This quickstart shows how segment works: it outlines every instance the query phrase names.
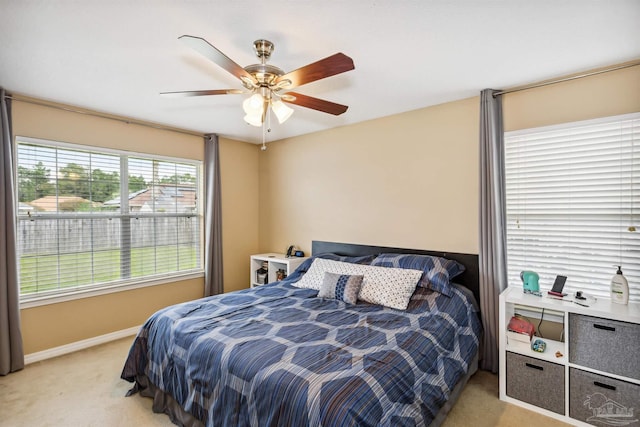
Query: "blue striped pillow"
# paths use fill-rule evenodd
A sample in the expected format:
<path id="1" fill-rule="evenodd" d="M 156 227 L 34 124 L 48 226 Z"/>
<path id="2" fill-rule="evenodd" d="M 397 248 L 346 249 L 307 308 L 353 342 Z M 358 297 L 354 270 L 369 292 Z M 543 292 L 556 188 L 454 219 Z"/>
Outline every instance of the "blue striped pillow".
<path id="1" fill-rule="evenodd" d="M 320 258 L 349 263 L 367 265 L 376 257 L 375 255 L 353 256 L 345 256 L 327 252 L 315 255 L 314 255 L 303 262 L 293 273 L 288 276 L 288 282 L 291 283 L 298 281 L 309 269 L 315 259 Z"/>
<path id="2" fill-rule="evenodd" d="M 336 299 L 343 301 L 349 304 L 356 304 L 360 290 L 362 286 L 364 275 L 349 275 L 327 272 L 325 272 L 321 286 L 317 297 Z"/>
<path id="3" fill-rule="evenodd" d="M 428 288 L 450 297 L 452 293 L 450 284 L 450 280 L 461 274 L 465 271 L 465 267 L 461 264 L 453 260 L 435 256 L 412 254 L 384 253 L 379 255 L 372 261 L 371 266 L 378 266 L 422 270 L 424 272 L 418 284 L 419 287 Z"/>

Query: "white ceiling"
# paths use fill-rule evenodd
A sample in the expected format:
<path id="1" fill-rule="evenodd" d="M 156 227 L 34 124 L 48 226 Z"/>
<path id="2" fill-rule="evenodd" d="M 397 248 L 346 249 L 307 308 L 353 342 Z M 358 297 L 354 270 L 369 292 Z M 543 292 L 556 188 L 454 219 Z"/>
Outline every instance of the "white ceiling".
<path id="1" fill-rule="evenodd" d="M 109 0 L 0 0 L 0 84 L 8 91 L 204 133 L 210 133 L 250 142 L 261 142 L 261 129 L 244 124 L 241 105 L 244 95 L 173 98 L 160 98 L 160 91 L 241 88 L 240 81 L 178 40 L 181 34 L 203 37 L 243 67 L 257 62 L 251 44 L 258 38 L 270 39 L 276 46 L 270 62 L 287 72 L 341 51 L 354 59 L 355 70 L 299 87 L 295 91 L 350 106 L 346 114 L 335 116 L 296 106 L 294 116 L 281 126 L 273 119 L 270 141 L 350 124 L 477 95 L 484 88 L 505 88 L 640 58 L 640 0 L 457 0 L 324 0 L 253 0 Z"/>

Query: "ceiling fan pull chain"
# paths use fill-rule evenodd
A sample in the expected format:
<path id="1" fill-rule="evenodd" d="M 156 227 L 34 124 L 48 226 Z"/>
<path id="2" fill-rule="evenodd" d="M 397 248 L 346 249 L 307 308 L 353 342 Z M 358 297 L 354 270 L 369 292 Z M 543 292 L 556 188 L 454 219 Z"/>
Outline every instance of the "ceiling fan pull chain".
<path id="1" fill-rule="evenodd" d="M 265 152 L 267 148 L 266 145 L 266 134 L 267 132 L 271 132 L 271 109 L 269 108 L 266 113 L 267 116 L 265 121 L 263 122 L 262 127 L 262 135 L 263 137 L 261 150 Z"/>
<path id="2" fill-rule="evenodd" d="M 261 149 L 262 151 L 266 151 L 267 147 L 266 146 L 266 125 L 264 121 L 262 124 L 262 145 Z"/>

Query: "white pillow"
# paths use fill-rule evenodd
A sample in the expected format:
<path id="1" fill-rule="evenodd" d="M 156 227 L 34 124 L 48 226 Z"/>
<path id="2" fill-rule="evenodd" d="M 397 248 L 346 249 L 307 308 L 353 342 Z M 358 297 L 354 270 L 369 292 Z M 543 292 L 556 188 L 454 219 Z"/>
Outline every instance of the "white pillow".
<path id="1" fill-rule="evenodd" d="M 316 258 L 309 269 L 294 286 L 311 289 L 320 290 L 326 272 L 335 273 L 343 275 L 362 275 L 364 278 L 358 299 L 368 302 L 402 310 L 406 309 L 423 271 L 417 270 L 354 264 L 319 258 Z"/>

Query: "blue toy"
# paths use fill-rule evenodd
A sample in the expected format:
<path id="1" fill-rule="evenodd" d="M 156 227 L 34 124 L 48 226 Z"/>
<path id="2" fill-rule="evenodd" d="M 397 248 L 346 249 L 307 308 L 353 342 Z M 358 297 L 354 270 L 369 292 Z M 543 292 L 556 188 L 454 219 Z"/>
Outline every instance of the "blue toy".
<path id="1" fill-rule="evenodd" d="M 546 348 L 546 344 L 543 340 L 539 339 L 536 339 L 531 345 L 532 350 L 538 352 L 544 352 Z"/>

